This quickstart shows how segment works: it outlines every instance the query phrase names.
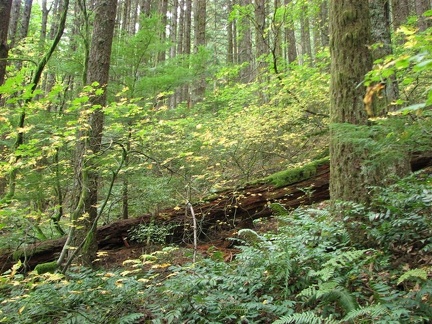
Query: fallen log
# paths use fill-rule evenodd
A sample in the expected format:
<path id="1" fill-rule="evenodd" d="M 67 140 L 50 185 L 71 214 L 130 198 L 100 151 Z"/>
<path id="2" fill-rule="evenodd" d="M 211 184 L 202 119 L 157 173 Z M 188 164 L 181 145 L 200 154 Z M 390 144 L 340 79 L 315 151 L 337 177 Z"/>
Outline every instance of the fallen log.
<path id="1" fill-rule="evenodd" d="M 195 214 L 199 222 L 199 230 L 201 239 L 207 237 L 222 227 L 234 229 L 246 228 L 253 226 L 253 220 L 271 215 L 270 204 L 276 202 L 280 203 L 289 209 L 322 201 L 329 199 L 329 163 L 325 159 L 314 163 L 310 166 L 285 173 L 283 172 L 262 181 L 247 185 L 241 188 L 227 190 L 219 192 L 207 200 L 194 205 Z M 0 251 L 0 274 L 9 268 L 19 259 L 26 263 L 28 269 L 32 269 L 38 264 L 53 261 L 61 250 L 65 242 L 65 237 L 55 240 L 41 241 L 16 251 Z M 106 249 L 118 247 L 124 245 L 129 229 L 140 224 L 148 224 L 152 218 L 149 214 L 136 218 L 116 221 L 112 223 L 98 228 L 97 235 L 99 249 Z M 162 211 L 155 221 L 160 224 L 172 223 L 177 225 L 169 241 L 177 243 L 190 243 L 192 234 L 191 217 L 186 215 L 184 209 L 173 208 Z M 413 159 L 411 164 L 413 172 L 432 165 L 432 156 L 421 156 Z"/>

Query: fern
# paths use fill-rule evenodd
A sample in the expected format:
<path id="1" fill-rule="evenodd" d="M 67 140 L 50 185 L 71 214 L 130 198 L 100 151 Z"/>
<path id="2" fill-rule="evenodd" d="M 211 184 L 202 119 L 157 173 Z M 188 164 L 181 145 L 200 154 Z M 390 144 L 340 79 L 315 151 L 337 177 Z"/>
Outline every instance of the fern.
<path id="1" fill-rule="evenodd" d="M 376 305 L 360 308 L 353 310 L 352 310 L 343 318 L 343 322 L 354 321 L 352 320 L 359 319 L 361 316 L 363 319 L 367 319 L 363 317 L 366 316 L 370 317 L 370 319 L 378 318 L 384 315 L 388 311 L 387 307 L 384 306 L 380 304 Z"/>
<path id="2" fill-rule="evenodd" d="M 336 301 L 345 312 L 348 313 L 357 309 L 359 305 L 358 304 L 355 299 L 350 292 L 346 289 L 339 287 L 336 288 L 329 292 L 325 294 L 324 299 L 329 302 L 334 301 Z"/>
<path id="3" fill-rule="evenodd" d="M 296 297 L 305 297 L 311 299 L 321 299 L 323 304 L 328 304 L 332 302 L 337 302 L 344 311 L 348 313 L 358 308 L 358 304 L 348 290 L 344 288 L 339 286 L 337 282 L 333 281 L 329 281 L 318 285 L 314 285 L 307 288 L 301 291 Z"/>
<path id="4" fill-rule="evenodd" d="M 339 324 L 340 322 L 331 318 L 324 318 L 320 316 L 315 315 L 313 312 L 309 311 L 310 312 L 298 313 L 282 317 L 278 320 L 272 323 L 275 324 L 287 324 L 291 323 L 302 324 L 320 324 L 324 323 L 329 324 Z"/>
<path id="5" fill-rule="evenodd" d="M 139 320 L 145 316 L 143 313 L 132 313 L 122 317 L 118 320 L 118 324 L 131 324 L 139 322 L 137 321 Z"/>
<path id="6" fill-rule="evenodd" d="M 347 266 L 351 265 L 353 262 L 365 256 L 368 252 L 372 251 L 368 249 L 364 250 L 356 250 L 346 251 L 334 257 L 325 263 L 324 264 L 324 268 L 328 267 L 336 269 L 340 269 Z"/>
<path id="7" fill-rule="evenodd" d="M 423 269 L 411 269 L 413 270 L 409 270 L 406 272 L 398 279 L 397 284 L 398 285 L 407 280 L 408 279 L 415 278 L 419 278 L 423 280 L 427 280 L 427 271 Z"/>

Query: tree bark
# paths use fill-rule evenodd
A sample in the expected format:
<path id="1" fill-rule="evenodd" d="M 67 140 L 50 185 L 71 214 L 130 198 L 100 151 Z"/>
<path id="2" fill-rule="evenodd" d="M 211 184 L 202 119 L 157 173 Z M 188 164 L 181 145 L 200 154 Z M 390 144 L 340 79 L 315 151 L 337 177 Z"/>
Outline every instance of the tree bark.
<path id="1" fill-rule="evenodd" d="M 261 75 L 263 69 L 265 69 L 266 64 L 266 60 L 263 56 L 268 53 L 267 42 L 268 33 L 265 32 L 266 26 L 266 1 L 262 0 L 255 0 L 255 40 L 256 46 L 255 44 L 256 53 L 255 57 L 256 65 L 257 76 Z"/>
<path id="2" fill-rule="evenodd" d="M 162 0 L 158 2 L 159 6 L 159 9 L 158 7 L 159 14 L 161 18 L 161 26 L 160 35 L 159 37 L 163 44 L 166 40 L 166 30 L 167 20 L 168 4 L 168 0 Z M 165 61 L 166 57 L 166 49 L 159 51 L 158 56 L 158 62 L 162 62 Z"/>
<path id="3" fill-rule="evenodd" d="M 373 46 L 372 51 L 372 56 L 374 61 L 378 59 L 384 58 L 388 55 L 392 54 L 392 46 L 390 20 L 390 6 L 388 0 L 370 0 L 369 2 L 371 25 L 371 33 Z M 394 76 L 387 79 L 384 94 L 386 95 L 379 99 L 376 95 L 375 102 L 379 103 L 375 115 L 378 116 L 383 116 L 387 114 L 387 112 L 396 110 L 397 106 L 391 104 L 399 97 L 399 90 L 396 78 Z"/>
<path id="4" fill-rule="evenodd" d="M 239 26 L 237 29 L 239 32 L 238 39 L 239 37 L 238 46 L 238 64 L 246 63 L 246 66 L 241 69 L 240 76 L 240 80 L 245 83 L 247 83 L 254 79 L 253 71 L 252 66 L 254 60 L 252 52 L 252 42 L 251 23 L 249 17 L 244 17 L 238 25 Z M 240 4 L 243 6 L 247 6 L 251 4 L 251 0 L 240 0 Z"/>
<path id="5" fill-rule="evenodd" d="M 286 42 L 288 47 L 287 54 L 287 59 L 289 63 L 293 63 L 297 61 L 297 53 L 296 38 L 295 31 L 294 22 L 288 11 L 287 14 L 288 15 L 287 22 L 287 26 L 288 26 L 285 30 L 285 34 Z M 286 5 L 289 11 L 289 6 L 292 5 L 292 0 L 285 0 L 285 7 Z"/>
<path id="6" fill-rule="evenodd" d="M 32 8 L 33 0 L 25 0 L 24 3 L 24 9 L 21 22 L 20 37 L 20 39 L 27 37 L 28 33 L 29 25 L 30 21 L 31 13 Z"/>
<path id="7" fill-rule="evenodd" d="M 3 17 L 0 21 L 0 86 L 4 83 L 6 72 L 7 60 L 9 47 L 7 42 L 8 36 L 8 32 L 10 17 L 11 12 L 12 0 L 0 0 L 0 17 Z"/>
<path id="8" fill-rule="evenodd" d="M 98 188 L 99 180 L 95 157 L 100 151 L 104 118 L 102 107 L 106 104 L 107 93 L 106 89 L 109 79 L 109 72 L 112 43 L 115 23 L 117 0 L 99 0 L 95 8 L 95 21 L 91 40 L 88 70 L 86 79 L 88 84 L 98 83 L 102 90 L 102 94 L 95 94 L 90 101 L 94 108 L 88 119 L 88 127 L 79 139 L 77 150 L 77 154 L 75 170 L 75 191 L 79 197 L 71 217 L 73 226 L 79 226 L 75 233 L 71 230 L 73 246 L 82 246 L 81 260 L 84 265 L 91 266 L 97 251 L 97 243 L 93 223 L 97 221 L 98 209 Z"/>
<path id="9" fill-rule="evenodd" d="M 302 61 L 304 61 L 303 57 L 307 56 L 309 61 L 309 62 L 313 62 L 312 59 L 311 35 L 310 34 L 310 23 L 309 19 L 308 6 L 305 2 L 302 6 L 300 22 L 301 26 L 301 45 Z"/>
<path id="10" fill-rule="evenodd" d="M 320 20 L 319 24 L 321 39 L 321 46 L 325 47 L 329 45 L 329 33 L 328 22 L 329 18 L 328 11 L 328 0 L 324 0 L 326 1 L 323 1 L 320 7 L 320 16 L 319 14 Z"/>
<path id="11" fill-rule="evenodd" d="M 194 53 L 199 53 L 200 49 L 206 47 L 206 23 L 207 15 L 206 0 L 194 0 L 194 34 L 195 38 L 194 47 Z M 195 103 L 202 101 L 205 95 L 206 87 L 206 62 L 203 60 L 200 66 L 198 66 L 198 71 L 197 79 L 194 84 L 193 94 L 192 98 L 192 102 Z"/>
<path id="12" fill-rule="evenodd" d="M 4 17 L 0 21 L 0 86 L 4 84 L 6 73 L 7 62 L 9 47 L 7 41 L 8 35 L 8 31 L 11 9 L 12 4 L 12 0 L 0 0 L 0 17 Z M 0 176 L 0 197 L 2 197 L 5 193 L 7 182 L 4 177 Z M 6 149 L 5 145 L 0 144 L 0 149 L 3 153 Z M 2 104 L 1 95 L 0 96 L 0 104 Z M 0 139 L 4 140 L 3 135 Z"/>
<path id="13" fill-rule="evenodd" d="M 416 3 L 416 12 L 418 19 L 418 26 L 420 31 L 424 31 L 428 28 L 432 26 L 432 24 L 430 18 L 424 16 L 423 14 L 427 11 L 431 9 L 431 5 L 429 0 L 417 0 Z"/>
<path id="14" fill-rule="evenodd" d="M 21 5 L 21 0 L 12 0 L 12 6 L 8 33 L 9 37 L 10 44 L 10 48 L 13 48 L 15 44 L 15 40 L 16 40 L 18 36 L 17 34 L 19 17 L 20 17 Z"/>
<path id="15" fill-rule="evenodd" d="M 396 31 L 401 25 L 405 23 L 410 13 L 409 6 L 409 1 L 407 0 L 391 0 L 392 9 L 393 17 L 393 29 Z"/>
<path id="16" fill-rule="evenodd" d="M 368 46 L 370 42 L 370 24 L 368 0 L 331 0 L 330 5 L 330 25 L 331 81 L 331 99 L 330 116 L 332 126 L 330 132 L 330 170 L 331 168 L 330 195 L 332 200 L 354 201 L 362 203 L 368 201 L 368 192 L 367 185 L 370 184 L 367 177 L 362 171 L 362 163 L 366 158 L 366 152 L 356 150 L 355 144 L 345 139 L 338 126 L 345 123 L 356 125 L 366 125 L 368 120 L 363 102 L 365 88 L 361 85 L 365 75 L 372 67 L 372 58 Z"/>

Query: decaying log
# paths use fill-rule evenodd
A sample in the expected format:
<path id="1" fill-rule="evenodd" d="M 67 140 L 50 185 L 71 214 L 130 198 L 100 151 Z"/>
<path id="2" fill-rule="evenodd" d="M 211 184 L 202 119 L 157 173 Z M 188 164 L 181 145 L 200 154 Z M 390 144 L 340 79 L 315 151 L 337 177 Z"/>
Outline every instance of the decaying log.
<path id="1" fill-rule="evenodd" d="M 250 227 L 254 219 L 271 216 L 270 203 L 279 202 L 287 208 L 295 208 L 301 205 L 305 205 L 322 201 L 329 199 L 329 164 L 325 163 L 318 166 L 315 175 L 308 179 L 296 182 L 286 186 L 276 187 L 268 183 L 257 183 L 233 190 L 225 190 L 207 201 L 194 205 L 195 214 L 199 221 L 199 231 L 202 239 L 223 226 L 234 229 Z M 38 264 L 55 260 L 65 242 L 65 238 L 39 242 L 18 251 L 0 251 L 0 273 L 10 268 L 18 258 L 26 262 L 28 268 L 32 269 Z M 98 228 L 97 235 L 99 249 L 107 249 L 124 245 L 128 230 L 137 225 L 150 222 L 150 215 L 146 215 L 136 218 L 116 221 L 112 223 Z M 156 221 L 161 224 L 169 223 L 177 225 L 170 240 L 177 243 L 187 242 L 191 235 L 191 217 L 186 215 L 184 209 L 168 209 L 161 212 Z M 425 156 L 412 159 L 412 167 L 413 171 L 432 165 L 432 156 L 424 157 Z"/>

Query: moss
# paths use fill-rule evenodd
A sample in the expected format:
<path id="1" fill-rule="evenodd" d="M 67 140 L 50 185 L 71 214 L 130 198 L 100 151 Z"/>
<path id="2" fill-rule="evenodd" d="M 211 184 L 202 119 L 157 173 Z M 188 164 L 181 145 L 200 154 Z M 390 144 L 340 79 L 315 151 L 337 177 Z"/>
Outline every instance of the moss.
<path id="1" fill-rule="evenodd" d="M 48 273 L 53 273 L 58 269 L 58 265 L 56 261 L 51 261 L 53 262 L 42 263 L 37 265 L 34 270 L 39 274 Z"/>
<path id="2" fill-rule="evenodd" d="M 315 175 L 318 167 L 326 163 L 328 163 L 329 159 L 328 157 L 322 159 L 314 161 L 301 167 L 285 170 L 271 175 L 265 179 L 267 183 L 268 182 L 272 184 L 276 187 L 280 187 L 288 185 L 297 182 L 307 179 Z"/>

